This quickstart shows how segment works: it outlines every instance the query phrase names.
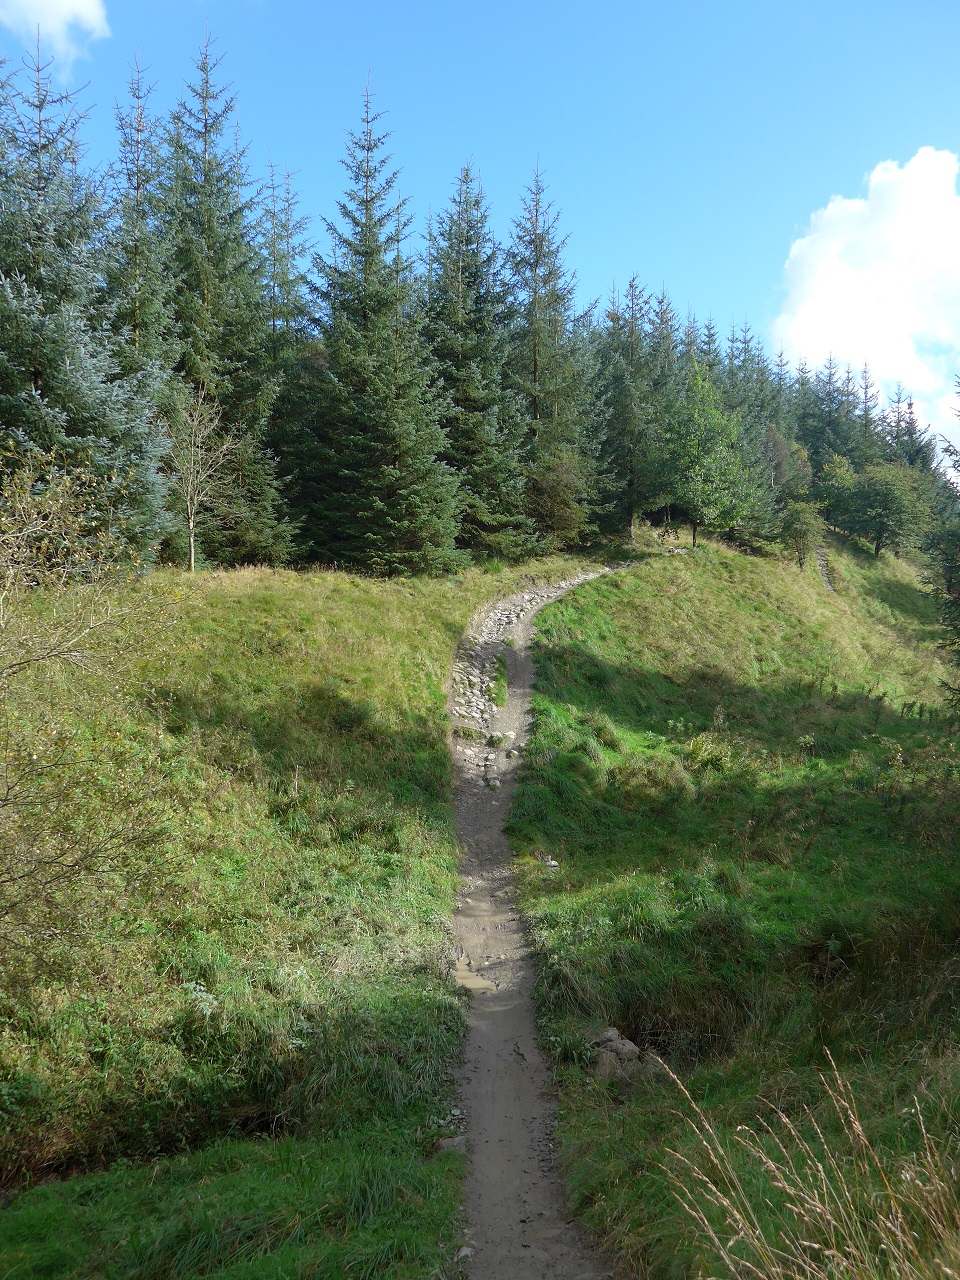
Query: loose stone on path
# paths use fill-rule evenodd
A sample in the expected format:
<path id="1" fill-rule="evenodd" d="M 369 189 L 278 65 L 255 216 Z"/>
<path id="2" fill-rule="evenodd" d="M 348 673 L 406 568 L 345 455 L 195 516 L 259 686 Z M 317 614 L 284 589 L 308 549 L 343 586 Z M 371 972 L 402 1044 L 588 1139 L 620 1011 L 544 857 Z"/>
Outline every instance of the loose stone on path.
<path id="1" fill-rule="evenodd" d="M 457 946 L 455 978 L 471 992 L 461 1085 L 469 1162 L 464 1194 L 469 1238 L 457 1258 L 472 1280 L 607 1280 L 610 1272 L 568 1217 L 554 1161 L 552 1079 L 538 1047 L 532 1002 L 533 979 L 528 947 L 514 902 L 509 847 L 502 827 L 528 732 L 534 669 L 528 648 L 538 610 L 580 584 L 609 572 L 609 568 L 588 572 L 558 584 L 532 589 L 493 606 L 470 626 L 454 661 L 450 704 L 454 727 L 453 749 L 457 770 L 455 801 L 457 832 L 463 851 L 463 889 L 454 923 Z M 506 661 L 509 695 L 502 709 L 493 702 L 498 657 Z"/>

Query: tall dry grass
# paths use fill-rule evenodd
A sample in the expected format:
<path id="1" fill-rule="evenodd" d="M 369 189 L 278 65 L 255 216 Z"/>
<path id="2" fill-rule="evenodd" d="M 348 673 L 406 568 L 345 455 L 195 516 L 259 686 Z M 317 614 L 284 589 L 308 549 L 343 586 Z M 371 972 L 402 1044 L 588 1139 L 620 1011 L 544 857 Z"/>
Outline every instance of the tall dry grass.
<path id="1" fill-rule="evenodd" d="M 852 1089 L 830 1058 L 831 1072 L 820 1076 L 826 1096 L 839 1122 L 840 1140 L 827 1136 L 812 1107 L 804 1107 L 796 1120 L 772 1106 L 770 1120 L 739 1127 L 734 1140 L 740 1154 L 731 1150 L 676 1076 L 661 1063 L 683 1095 L 691 1113 L 686 1119 L 696 1140 L 693 1155 L 671 1150 L 672 1165 L 664 1167 L 676 1197 L 695 1225 L 703 1254 L 710 1257 L 698 1273 L 706 1280 L 830 1280 L 943 1280 L 960 1275 L 960 1173 L 953 1144 L 930 1137 L 916 1098 L 912 1112 L 922 1137 L 918 1152 L 899 1158 L 881 1157 L 866 1134 Z"/>

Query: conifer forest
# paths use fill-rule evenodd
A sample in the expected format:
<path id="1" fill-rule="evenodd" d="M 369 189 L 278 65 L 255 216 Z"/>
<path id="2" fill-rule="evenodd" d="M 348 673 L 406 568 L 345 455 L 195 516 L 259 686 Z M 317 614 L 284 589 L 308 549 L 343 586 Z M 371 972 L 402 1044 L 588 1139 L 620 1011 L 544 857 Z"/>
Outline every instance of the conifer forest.
<path id="1" fill-rule="evenodd" d="M 10 458 L 39 450 L 105 478 L 135 553 L 153 562 L 219 564 L 338 564 L 377 574 L 446 572 L 479 557 L 521 558 L 532 549 L 570 549 L 603 535 L 622 535 L 641 519 L 757 538 L 794 537 L 821 513 L 832 525 L 872 539 L 877 549 L 928 535 L 946 555 L 942 525 L 956 518 L 954 491 L 943 478 L 939 444 L 917 419 L 906 391 L 883 404 L 867 369 L 790 367 L 745 326 L 724 334 L 646 290 L 639 276 L 584 311 L 577 305 L 575 273 L 566 260 L 562 221 L 538 172 L 520 195 L 508 244 L 496 242 L 479 179 L 466 165 L 422 238 L 414 235 L 381 116 L 368 98 L 345 147 L 345 193 L 327 223 L 330 246 L 324 258 L 312 250 L 289 174 L 252 175 L 235 124 L 235 102 L 208 44 L 175 111 L 155 118 L 144 77 L 135 73 L 116 120 L 117 158 L 106 174 L 84 171 L 80 109 L 39 64 L 11 75 L 3 87 L 3 424 Z"/>

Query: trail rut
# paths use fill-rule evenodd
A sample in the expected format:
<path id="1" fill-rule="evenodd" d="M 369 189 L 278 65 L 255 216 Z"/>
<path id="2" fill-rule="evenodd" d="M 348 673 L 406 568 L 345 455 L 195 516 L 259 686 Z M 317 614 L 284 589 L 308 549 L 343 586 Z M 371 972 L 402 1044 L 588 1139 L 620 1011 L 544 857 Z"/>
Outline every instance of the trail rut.
<path id="1" fill-rule="evenodd" d="M 457 773 L 455 800 L 457 834 L 464 851 L 461 887 L 455 921 L 456 979 L 472 993 L 460 1088 L 468 1144 L 469 1170 L 465 1186 L 469 1244 L 462 1252 L 470 1280 L 607 1280 L 612 1273 L 591 1250 L 566 1212 L 554 1154 L 552 1078 L 537 1045 L 532 1002 L 533 978 L 529 952 L 513 893 L 509 847 L 503 830 L 521 754 L 528 735 L 534 671 L 529 648 L 535 615 L 542 607 L 586 581 L 611 570 L 603 569 L 500 601 L 472 624 L 460 645 L 454 665 L 451 705 Z M 506 659 L 509 695 L 504 706 L 497 708 L 491 698 L 498 656 Z"/>

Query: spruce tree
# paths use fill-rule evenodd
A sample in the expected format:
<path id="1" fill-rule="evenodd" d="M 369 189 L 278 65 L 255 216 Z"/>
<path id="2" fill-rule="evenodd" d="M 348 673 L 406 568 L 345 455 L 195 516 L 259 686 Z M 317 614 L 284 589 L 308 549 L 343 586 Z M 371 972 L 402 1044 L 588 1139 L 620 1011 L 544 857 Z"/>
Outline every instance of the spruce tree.
<path id="1" fill-rule="evenodd" d="M 307 220 L 300 213 L 290 173 L 279 176 L 271 163 L 262 203 L 262 255 L 265 264 L 269 367 L 277 389 L 267 428 L 266 442 L 276 458 L 284 496 L 297 530 L 295 556 L 310 559 L 309 537 L 304 545 L 303 523 L 309 519 L 314 499 L 315 475 L 318 465 L 316 439 L 310 429 L 323 357 L 316 319 L 318 304 L 315 286 L 307 271 L 313 248 L 306 238 Z"/>
<path id="2" fill-rule="evenodd" d="M 268 181 L 263 194 L 261 251 L 265 269 L 269 361 L 272 372 L 282 380 L 295 364 L 304 346 L 314 335 L 314 291 L 307 270 L 311 247 L 306 238 L 308 220 L 299 213 L 297 196 L 293 188 L 293 175 L 288 172 L 279 177 L 271 161 Z"/>
<path id="3" fill-rule="evenodd" d="M 883 430 L 884 417 L 879 410 L 879 393 L 876 388 L 868 365 L 863 364 L 856 395 L 856 434 L 851 446 L 851 458 L 859 468 L 882 459 L 884 451 Z"/>
<path id="4" fill-rule="evenodd" d="M 229 127 L 235 116 L 235 100 L 215 79 L 219 64 L 206 41 L 196 62 L 196 76 L 173 114 L 168 129 L 164 170 L 162 221 L 175 283 L 172 304 L 174 331 L 179 350 L 177 370 L 194 398 L 202 395 L 214 403 L 225 430 L 241 442 L 233 458 L 233 504 L 205 522 L 198 538 L 206 555 L 220 562 L 281 561 L 289 556 L 291 533 L 277 479 L 275 462 L 262 441 L 277 392 L 277 382 L 269 363 L 269 329 L 264 262 L 258 246 L 254 201 L 248 195 L 244 150 L 230 143 Z"/>
<path id="5" fill-rule="evenodd" d="M 922 471 L 932 471 L 936 463 L 936 444 L 929 431 L 922 428 L 916 416 L 912 399 L 904 395 L 903 388 L 898 384 L 894 397 L 884 416 L 883 431 L 886 447 L 885 451 L 887 460 Z"/>
<path id="6" fill-rule="evenodd" d="M 693 368 L 689 384 L 666 434 L 672 501 L 686 516 L 691 526 L 694 547 L 700 528 L 725 528 L 739 524 L 751 510 L 750 476 L 738 447 L 739 425 L 735 417 L 725 412 L 718 392 L 699 368 Z"/>
<path id="7" fill-rule="evenodd" d="M 120 350 L 124 369 L 133 372 L 152 367 L 160 376 L 172 369 L 178 357 L 171 311 L 173 284 L 170 260 L 159 223 L 162 159 L 160 122 L 150 112 L 149 101 L 151 92 L 137 63 L 128 86 L 129 101 L 125 109 L 117 108 L 118 158 L 111 171 L 113 206 L 104 267 L 104 283 L 112 303 L 113 329 L 121 337 Z"/>
<path id="8" fill-rule="evenodd" d="M 520 398 L 507 386 L 511 309 L 500 250 L 492 235 L 480 185 L 468 165 L 461 170 L 452 201 L 430 230 L 428 245 L 428 335 L 447 397 L 440 420 L 447 441 L 443 456 L 459 479 L 459 546 L 482 553 L 517 557 L 531 550 L 533 529 L 524 512 L 524 444 L 526 435 Z"/>
<path id="9" fill-rule="evenodd" d="M 305 529 L 316 557 L 384 574 L 446 571 L 460 561 L 455 547 L 457 488 L 456 476 L 440 458 L 448 446 L 439 422 L 444 400 L 425 338 L 423 309 L 411 263 L 403 251 L 408 230 L 405 203 L 394 194 L 397 176 L 384 149 L 387 135 L 377 133 L 378 115 L 367 93 L 360 131 L 349 133 L 345 164 L 350 184 L 339 204 L 340 224 L 327 223 L 333 244 L 333 254 L 317 263 L 322 279 L 324 366 L 319 380 L 314 431 L 318 447 L 313 503 Z"/>
<path id="10" fill-rule="evenodd" d="M 110 481 L 97 489 L 119 514 L 129 537 L 141 552 L 151 552 L 163 524 L 163 485 L 157 465 L 162 442 L 156 430 L 151 377 L 147 372 L 123 372 L 111 304 L 103 292 L 101 247 L 105 229 L 104 209 L 94 185 L 80 170 L 77 131 L 80 117 L 71 95 L 52 91 L 48 70 L 38 60 L 28 65 L 26 76 L 3 85 L 0 226 L 0 420 L 6 444 L 17 451 L 36 449 L 60 456 L 65 465 L 87 470 Z"/>
<path id="11" fill-rule="evenodd" d="M 558 234 L 559 217 L 548 200 L 541 176 L 537 171 L 524 199 L 520 217 L 515 221 L 509 263 L 519 313 L 515 328 L 511 362 L 514 384 L 522 398 L 529 436 L 527 510 L 544 542 L 553 548 L 574 545 L 588 530 L 591 504 L 596 492 L 594 375 L 588 313 L 578 313 L 574 304 L 576 278 L 567 271 L 562 258 L 565 241 Z"/>
<path id="12" fill-rule="evenodd" d="M 635 278 L 630 280 L 623 298 L 612 298 L 598 342 L 599 378 L 603 419 L 602 470 L 605 504 L 604 521 L 619 533 L 630 534 L 637 516 L 665 505 L 668 498 L 661 416 L 655 403 L 648 336 L 651 302 Z"/>
<path id="13" fill-rule="evenodd" d="M 777 399 L 775 382 L 763 347 L 747 325 L 731 332 L 721 381 L 725 410 L 738 422 L 738 449 L 744 463 L 749 497 L 749 510 L 742 519 L 752 532 L 761 536 L 772 534 L 778 524 L 779 480 L 784 470 L 784 443 L 773 421 Z"/>

